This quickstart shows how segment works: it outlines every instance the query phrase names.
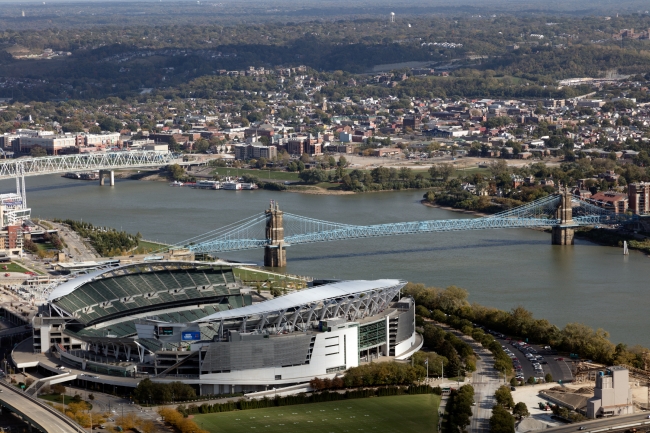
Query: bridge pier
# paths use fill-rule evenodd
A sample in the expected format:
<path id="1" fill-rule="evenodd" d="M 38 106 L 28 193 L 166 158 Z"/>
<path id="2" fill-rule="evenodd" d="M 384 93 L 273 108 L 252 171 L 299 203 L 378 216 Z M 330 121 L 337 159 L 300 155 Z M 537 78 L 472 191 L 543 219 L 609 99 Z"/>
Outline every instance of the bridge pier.
<path id="1" fill-rule="evenodd" d="M 272 202 L 270 208 L 264 212 L 267 214 L 266 231 L 266 237 L 271 243 L 265 247 L 264 256 L 264 266 L 269 267 L 286 267 L 286 247 L 284 243 L 283 212 L 279 210 L 279 206 L 276 202 Z"/>
<path id="2" fill-rule="evenodd" d="M 552 229 L 552 245 L 574 245 L 574 227 L 557 226 L 553 226 Z"/>
<path id="3" fill-rule="evenodd" d="M 572 207 L 572 195 L 568 189 L 561 192 L 561 199 L 560 204 L 557 210 L 557 218 L 561 220 L 560 224 L 552 227 L 552 245 L 574 245 L 574 228 L 576 225 L 573 220 L 572 216 L 573 212 Z"/>
<path id="4" fill-rule="evenodd" d="M 100 186 L 104 186 L 105 184 L 105 177 L 109 177 L 110 181 L 110 186 L 114 186 L 115 184 L 114 175 L 114 171 L 112 170 L 99 170 L 99 176 Z"/>

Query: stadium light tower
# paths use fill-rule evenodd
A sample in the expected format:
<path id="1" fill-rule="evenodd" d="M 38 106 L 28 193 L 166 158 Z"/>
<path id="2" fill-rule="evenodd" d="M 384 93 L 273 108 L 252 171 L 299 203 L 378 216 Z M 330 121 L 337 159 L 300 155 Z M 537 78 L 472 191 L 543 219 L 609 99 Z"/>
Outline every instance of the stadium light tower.
<path id="1" fill-rule="evenodd" d="M 396 13 L 392 12 L 390 14 L 390 22 L 393 23 L 395 22 L 395 14 Z"/>

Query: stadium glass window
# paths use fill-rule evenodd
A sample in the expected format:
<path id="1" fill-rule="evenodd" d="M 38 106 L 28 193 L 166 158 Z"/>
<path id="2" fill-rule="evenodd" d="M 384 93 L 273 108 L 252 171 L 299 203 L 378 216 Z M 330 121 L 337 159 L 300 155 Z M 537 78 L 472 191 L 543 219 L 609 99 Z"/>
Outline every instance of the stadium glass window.
<path id="1" fill-rule="evenodd" d="M 275 375 L 275 380 L 282 380 L 282 376 L 280 375 Z"/>

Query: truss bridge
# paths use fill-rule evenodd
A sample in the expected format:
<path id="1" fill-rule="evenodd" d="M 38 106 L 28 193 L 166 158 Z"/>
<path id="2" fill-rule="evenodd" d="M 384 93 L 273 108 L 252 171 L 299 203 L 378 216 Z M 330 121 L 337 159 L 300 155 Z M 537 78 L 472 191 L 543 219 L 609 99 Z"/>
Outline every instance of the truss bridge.
<path id="1" fill-rule="evenodd" d="M 100 185 L 104 185 L 104 177 L 109 176 L 110 184 L 114 185 L 114 169 L 123 168 L 150 167 L 167 165 L 173 163 L 183 164 L 176 155 L 170 152 L 146 151 L 123 151 L 119 152 L 103 152 L 30 158 L 7 159 L 0 162 L 0 179 L 16 178 L 16 194 L 9 197 L 13 202 L 8 211 L 7 218 L 10 224 L 16 224 L 30 217 L 30 211 L 27 205 L 25 186 L 25 177 L 79 171 L 91 171 L 98 170 L 100 174 Z"/>

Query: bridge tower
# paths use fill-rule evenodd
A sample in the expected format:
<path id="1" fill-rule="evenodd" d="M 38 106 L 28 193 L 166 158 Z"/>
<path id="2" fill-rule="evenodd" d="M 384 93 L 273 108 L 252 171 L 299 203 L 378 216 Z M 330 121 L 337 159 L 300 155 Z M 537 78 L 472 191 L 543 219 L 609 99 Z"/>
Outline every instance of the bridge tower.
<path id="1" fill-rule="evenodd" d="M 264 261 L 264 266 L 269 267 L 286 267 L 286 248 L 284 244 L 283 212 L 280 210 L 277 202 L 273 201 L 270 206 L 265 212 L 267 216 L 266 227 L 266 238 L 270 241 L 269 245 L 265 246 Z"/>
<path id="2" fill-rule="evenodd" d="M 574 228 L 576 225 L 572 218 L 572 193 L 567 189 L 560 191 L 561 197 L 560 205 L 557 210 L 557 217 L 560 221 L 560 224 L 552 227 L 552 245 L 574 245 Z"/>

